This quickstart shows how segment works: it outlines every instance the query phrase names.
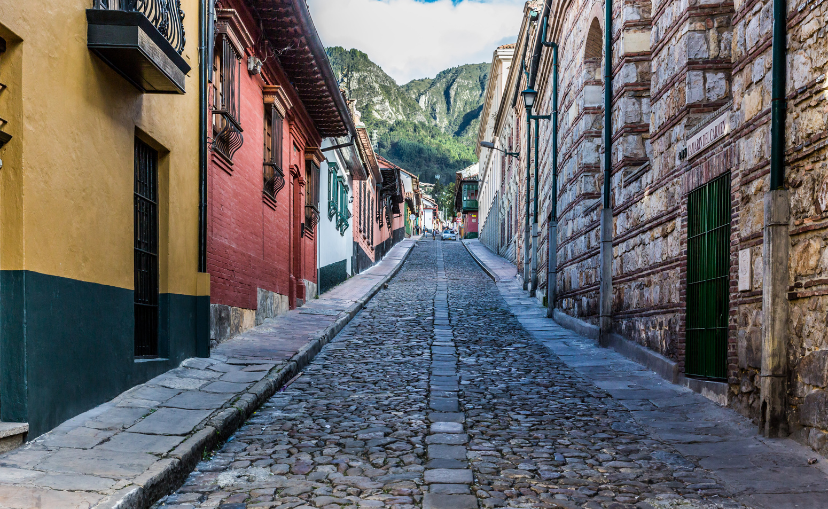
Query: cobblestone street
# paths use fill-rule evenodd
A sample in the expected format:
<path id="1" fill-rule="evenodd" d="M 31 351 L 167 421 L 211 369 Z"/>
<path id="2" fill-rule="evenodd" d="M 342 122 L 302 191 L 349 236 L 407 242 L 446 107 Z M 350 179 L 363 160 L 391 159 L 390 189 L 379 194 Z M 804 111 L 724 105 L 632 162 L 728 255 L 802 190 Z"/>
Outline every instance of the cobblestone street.
<path id="1" fill-rule="evenodd" d="M 366 507 L 462 509 L 476 507 L 696 508 L 745 507 L 732 499 L 715 477 L 664 443 L 644 434 L 625 407 L 580 375 L 530 336 L 511 312 L 492 281 L 474 261 L 460 242 L 423 241 L 415 248 L 400 272 L 291 384 L 268 401 L 228 442 L 198 465 L 183 487 L 157 504 L 167 508 L 315 508 Z"/>

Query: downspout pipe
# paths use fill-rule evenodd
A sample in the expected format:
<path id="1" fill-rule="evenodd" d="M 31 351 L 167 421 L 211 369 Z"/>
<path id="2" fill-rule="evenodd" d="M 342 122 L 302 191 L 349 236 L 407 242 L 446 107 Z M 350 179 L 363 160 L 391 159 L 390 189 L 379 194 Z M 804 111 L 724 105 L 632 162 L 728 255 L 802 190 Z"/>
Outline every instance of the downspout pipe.
<path id="1" fill-rule="evenodd" d="M 788 435 L 787 410 L 788 379 L 787 358 L 787 333 L 789 310 L 786 294 L 788 282 L 790 238 L 790 204 L 788 191 L 784 186 L 785 175 L 786 75 L 786 42 L 787 5 L 785 0 L 773 0 L 772 67 L 770 188 L 764 199 L 762 329 L 762 358 L 760 374 L 760 432 L 766 437 L 782 437 Z"/>
<path id="2" fill-rule="evenodd" d="M 606 346 L 611 327 L 612 281 L 612 245 L 613 217 L 611 199 L 612 149 L 612 53 L 612 17 L 613 5 L 612 0 L 605 0 L 605 13 L 604 34 L 605 52 L 604 73 L 604 151 L 603 202 L 601 217 L 601 243 L 600 256 L 601 278 L 599 296 L 599 343 Z"/>
<path id="3" fill-rule="evenodd" d="M 198 272 L 207 272 L 207 250 L 206 246 L 207 228 L 207 163 L 208 159 L 207 146 L 208 70 L 208 58 L 207 37 L 209 18 L 209 6 L 213 0 L 201 0 L 199 8 L 199 52 L 200 56 L 199 69 L 199 202 L 199 236 L 198 259 Z"/>
<path id="4" fill-rule="evenodd" d="M 529 204 L 531 196 L 530 186 L 531 176 L 531 108 L 526 108 L 526 174 L 526 194 L 524 239 L 523 262 L 523 290 L 530 290 L 530 270 L 529 266 L 530 234 L 530 206 Z M 527 33 L 523 51 L 521 55 L 521 70 L 525 75 L 527 86 L 530 78 L 530 70 L 526 65 L 526 55 L 529 48 L 529 37 Z M 520 94 L 520 87 L 516 86 L 515 93 L 513 100 L 513 107 L 516 105 L 517 99 Z M 537 14 L 534 10 L 529 13 L 529 22 L 534 22 L 537 18 Z M 518 79 L 517 85 L 519 85 L 520 80 Z"/>
<path id="5" fill-rule="evenodd" d="M 531 108 L 526 108 L 526 171 L 525 219 L 524 244 L 524 251 L 523 290 L 531 290 L 531 277 L 529 263 L 530 265 L 530 234 L 531 236 L 530 223 L 531 171 L 531 138 L 532 134 L 531 121 L 532 112 Z"/>
<path id="6" fill-rule="evenodd" d="M 558 48 L 557 43 L 545 43 L 550 45 L 552 49 L 553 66 L 552 89 L 552 139 L 551 154 L 552 158 L 551 165 L 552 170 L 551 181 L 550 209 L 548 223 L 548 232 L 547 281 L 547 317 L 553 318 L 557 291 L 557 228 L 558 224 L 557 211 L 557 200 L 558 188 L 557 177 L 558 155 L 558 81 L 559 77 Z"/>
<path id="7" fill-rule="evenodd" d="M 198 152 L 199 174 L 198 241 L 198 253 L 197 268 L 199 273 L 197 281 L 195 347 L 196 356 L 204 358 L 209 357 L 210 353 L 209 333 L 210 311 L 209 278 L 207 271 L 207 209 L 208 149 L 207 140 L 208 118 L 208 76 L 211 61 L 208 43 L 212 40 L 209 34 L 212 20 L 213 0 L 199 0 L 199 104 L 199 141 Z"/>
<path id="8" fill-rule="evenodd" d="M 526 227 L 527 237 L 527 255 L 529 256 L 531 265 L 529 277 L 528 291 L 531 297 L 535 297 L 537 292 L 538 280 L 537 274 L 538 270 L 538 217 L 539 209 L 538 205 L 539 195 L 539 120 L 549 117 L 533 116 L 530 109 L 527 109 L 527 119 L 535 121 L 534 145 L 534 186 L 531 230 L 529 224 L 529 207 L 530 191 L 529 182 L 530 178 L 528 166 L 530 162 L 527 158 L 527 223 Z M 537 32 L 533 46 L 533 52 L 527 75 L 527 89 L 535 89 L 536 80 L 547 26 L 548 15 L 550 10 L 550 3 L 546 0 L 542 16 L 543 23 Z M 531 232 L 531 254 L 529 254 L 528 236 Z M 527 122 L 527 130 L 531 133 L 531 124 Z M 531 151 L 527 150 L 528 157 Z M 530 138 L 526 138 L 528 143 Z M 528 145 L 528 149 L 532 146 Z"/>

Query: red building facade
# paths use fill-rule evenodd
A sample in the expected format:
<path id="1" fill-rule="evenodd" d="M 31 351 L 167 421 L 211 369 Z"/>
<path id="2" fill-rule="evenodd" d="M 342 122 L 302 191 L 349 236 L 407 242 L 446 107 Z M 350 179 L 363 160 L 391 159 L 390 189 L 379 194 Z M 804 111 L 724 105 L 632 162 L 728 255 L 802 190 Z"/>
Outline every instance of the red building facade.
<path id="1" fill-rule="evenodd" d="M 211 340 L 221 341 L 314 298 L 317 286 L 316 231 L 320 211 L 319 194 L 320 166 L 325 158 L 320 149 L 323 138 L 353 135 L 353 124 L 303 0 L 268 0 L 286 14 L 276 19 L 257 16 L 244 0 L 220 0 L 217 6 L 211 101 L 213 116 L 208 188 L 207 268 L 211 276 Z M 289 48 L 279 54 L 272 48 Z"/>

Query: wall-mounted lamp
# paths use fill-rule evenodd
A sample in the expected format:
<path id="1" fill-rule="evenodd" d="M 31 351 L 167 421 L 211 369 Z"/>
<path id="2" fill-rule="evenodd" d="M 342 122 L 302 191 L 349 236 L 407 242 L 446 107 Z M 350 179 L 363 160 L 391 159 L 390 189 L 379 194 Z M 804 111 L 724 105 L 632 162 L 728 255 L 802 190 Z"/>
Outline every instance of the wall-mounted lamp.
<path id="1" fill-rule="evenodd" d="M 480 146 L 487 149 L 499 151 L 503 153 L 508 156 L 519 157 L 519 152 L 511 152 L 503 150 L 494 146 L 493 142 L 482 141 L 484 142 L 480 142 Z"/>
<path id="2" fill-rule="evenodd" d="M 538 92 L 532 88 L 528 88 L 520 93 L 524 100 L 525 107 L 528 109 L 532 109 L 538 94 Z"/>

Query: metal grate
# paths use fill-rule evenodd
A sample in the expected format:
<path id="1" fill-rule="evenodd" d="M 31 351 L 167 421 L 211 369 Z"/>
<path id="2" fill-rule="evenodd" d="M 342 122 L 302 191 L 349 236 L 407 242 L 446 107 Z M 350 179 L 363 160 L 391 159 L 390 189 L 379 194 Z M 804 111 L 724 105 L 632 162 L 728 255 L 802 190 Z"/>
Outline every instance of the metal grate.
<path id="1" fill-rule="evenodd" d="M 217 116 L 214 120 L 214 127 L 217 131 L 213 140 L 213 148 L 228 159 L 232 161 L 234 155 L 243 145 L 243 130 L 240 123 L 240 92 L 241 58 L 229 38 L 228 34 L 221 34 L 220 47 L 215 56 L 214 66 L 218 74 L 214 82 L 214 105 L 213 114 Z"/>
<path id="2" fill-rule="evenodd" d="M 158 245 L 158 153 L 142 141 L 135 139 L 135 177 L 134 210 L 135 246 L 134 256 L 135 282 L 134 303 L 135 321 L 134 352 L 136 357 L 156 357 L 158 353 L 159 276 Z"/>
<path id="3" fill-rule="evenodd" d="M 688 203 L 687 293 L 686 364 L 685 371 L 687 375 L 715 379 L 725 379 L 727 375 L 727 345 L 729 310 L 731 201 L 730 174 L 726 174 L 691 192 Z"/>

